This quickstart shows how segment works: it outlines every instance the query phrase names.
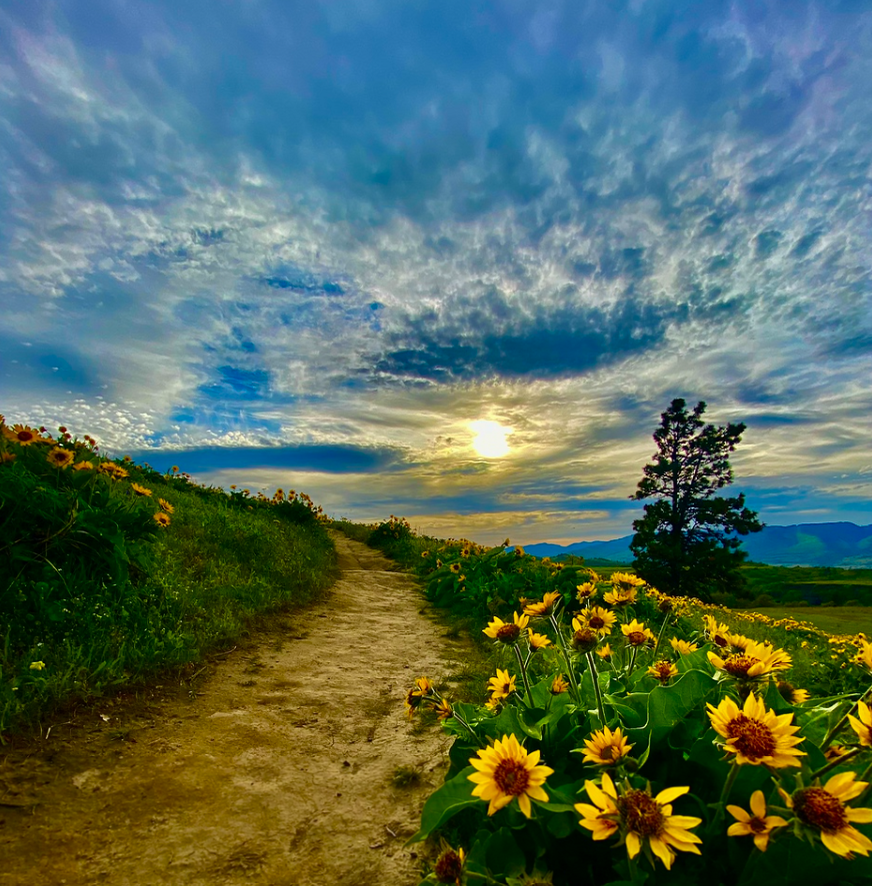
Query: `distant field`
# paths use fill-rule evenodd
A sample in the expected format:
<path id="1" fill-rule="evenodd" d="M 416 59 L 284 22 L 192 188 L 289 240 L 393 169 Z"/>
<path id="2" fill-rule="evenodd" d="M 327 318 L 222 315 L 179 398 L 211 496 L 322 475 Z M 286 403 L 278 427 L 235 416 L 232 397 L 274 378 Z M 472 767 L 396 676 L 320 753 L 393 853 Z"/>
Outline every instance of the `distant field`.
<path id="1" fill-rule="evenodd" d="M 872 607 L 856 606 L 830 607 L 787 607 L 769 607 L 756 610 L 773 619 L 792 617 L 798 620 L 809 622 L 829 633 L 836 634 L 854 634 L 862 632 L 872 637 Z"/>

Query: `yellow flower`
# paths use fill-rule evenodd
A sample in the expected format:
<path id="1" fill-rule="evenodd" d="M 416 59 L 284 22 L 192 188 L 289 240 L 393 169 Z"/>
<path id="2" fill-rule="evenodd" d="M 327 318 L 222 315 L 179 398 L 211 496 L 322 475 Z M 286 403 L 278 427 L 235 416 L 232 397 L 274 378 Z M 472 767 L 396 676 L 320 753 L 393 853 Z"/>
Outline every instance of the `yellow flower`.
<path id="1" fill-rule="evenodd" d="M 804 756 L 805 752 L 797 750 L 795 746 L 805 739 L 794 735 L 800 728 L 792 724 L 794 713 L 778 715 L 766 709 L 762 700 L 750 692 L 741 710 L 731 697 L 724 698 L 718 706 L 707 704 L 708 715 L 716 732 L 726 739 L 725 750 L 736 755 L 735 759 L 738 764 L 763 764 L 776 768 L 800 766 L 797 756 Z"/>
<path id="2" fill-rule="evenodd" d="M 162 498 L 158 498 L 158 504 L 161 509 L 165 512 L 169 514 L 173 514 L 175 510 L 174 506 L 170 503 Z"/>
<path id="3" fill-rule="evenodd" d="M 61 468 L 66 468 L 73 462 L 75 457 L 73 452 L 59 447 L 54 447 L 49 452 L 47 456 L 47 461 L 56 467 Z"/>
<path id="4" fill-rule="evenodd" d="M 534 633 L 532 629 L 528 627 L 528 640 L 531 651 L 538 651 L 551 645 L 551 641 L 547 636 L 538 633 Z"/>
<path id="5" fill-rule="evenodd" d="M 737 821 L 728 828 L 727 835 L 733 836 L 753 835 L 755 845 L 761 852 L 766 851 L 771 832 L 776 828 L 787 826 L 788 822 L 780 816 L 767 816 L 764 795 L 760 789 L 752 794 L 750 801 L 751 814 L 740 807 L 735 805 L 727 805 L 726 809 Z"/>
<path id="6" fill-rule="evenodd" d="M 596 633 L 601 637 L 607 636 L 611 631 L 616 621 L 616 617 L 614 613 L 601 606 L 596 606 L 585 610 L 580 614 L 579 619 L 573 619 L 573 627 L 576 621 L 582 620 L 585 626 Z"/>
<path id="7" fill-rule="evenodd" d="M 524 615 L 519 616 L 516 611 L 513 615 L 513 623 L 507 623 L 496 616 L 483 631 L 488 637 L 503 643 L 508 644 L 516 642 L 522 630 L 528 627 L 529 620 L 528 616 Z"/>
<path id="8" fill-rule="evenodd" d="M 595 595 L 597 591 L 597 582 L 593 580 L 577 585 L 577 600 L 581 603 Z"/>
<path id="9" fill-rule="evenodd" d="M 437 713 L 438 719 L 442 721 L 453 718 L 453 709 L 450 703 L 446 699 L 442 698 L 437 702 L 433 702 L 430 709 Z"/>
<path id="10" fill-rule="evenodd" d="M 455 574 L 460 572 L 462 567 L 459 563 L 456 562 L 451 564 L 449 568 L 451 572 L 455 573 Z"/>
<path id="11" fill-rule="evenodd" d="M 518 742 L 514 734 L 496 740 L 493 746 L 477 751 L 477 757 L 470 758 L 469 763 L 478 771 L 467 778 L 476 784 L 471 794 L 489 803 L 488 815 L 492 815 L 517 797 L 520 810 L 528 819 L 531 815 L 531 798 L 548 803 L 548 796 L 542 787 L 547 777 L 555 771 L 549 767 L 539 764 L 540 754 L 538 750 L 528 753 Z"/>
<path id="12" fill-rule="evenodd" d="M 46 666 L 43 661 L 35 661 L 30 663 L 29 669 L 39 671 L 44 670 Z"/>
<path id="13" fill-rule="evenodd" d="M 795 687 L 790 683 L 786 681 L 779 680 L 777 683 L 777 689 L 784 699 L 793 705 L 798 705 L 803 703 L 808 700 L 810 696 L 808 691 L 804 689 L 799 689 Z"/>
<path id="14" fill-rule="evenodd" d="M 558 695 L 567 692 L 569 688 L 568 684 L 564 679 L 562 674 L 558 674 L 554 678 L 549 690 L 552 695 Z"/>
<path id="15" fill-rule="evenodd" d="M 584 739 L 586 747 L 583 751 L 584 762 L 591 762 L 606 765 L 616 764 L 622 757 L 628 754 L 633 745 L 628 745 L 626 739 L 619 726 L 612 732 L 607 726 L 591 734 L 591 739 Z"/>
<path id="16" fill-rule="evenodd" d="M 675 664 L 667 660 L 661 660 L 656 662 L 647 669 L 647 674 L 659 680 L 662 685 L 666 685 L 672 677 L 677 676 L 678 670 Z"/>
<path id="17" fill-rule="evenodd" d="M 635 602 L 637 598 L 637 593 L 635 589 L 612 588 L 614 589 L 606 593 L 603 598 L 605 603 L 612 606 L 621 607 L 629 605 Z"/>
<path id="18" fill-rule="evenodd" d="M 165 528 L 170 525 L 171 519 L 166 513 L 158 512 L 154 514 L 153 513 L 152 518 L 160 527 Z"/>
<path id="19" fill-rule="evenodd" d="M 92 462 L 88 460 L 84 460 L 86 461 L 79 462 L 73 465 L 73 470 L 79 471 L 86 470 L 93 470 L 94 466 Z"/>
<path id="20" fill-rule="evenodd" d="M 147 497 L 151 497 L 153 491 L 136 483 L 131 483 L 130 487 L 136 495 Z"/>
<path id="21" fill-rule="evenodd" d="M 3 433 L 6 438 L 22 446 L 27 446 L 39 441 L 40 437 L 39 432 L 25 425 L 17 424 L 10 428 L 3 426 Z"/>
<path id="22" fill-rule="evenodd" d="M 519 546 L 515 546 L 514 552 L 515 556 L 520 557 L 524 556 L 525 554 L 523 547 Z"/>
<path id="23" fill-rule="evenodd" d="M 702 616 L 705 626 L 705 633 L 708 640 L 723 649 L 733 644 L 729 627 L 725 624 L 717 622 L 713 616 L 707 614 Z"/>
<path id="24" fill-rule="evenodd" d="M 128 477 L 128 471 L 113 462 L 102 462 L 97 469 L 99 473 L 105 474 L 113 479 L 119 480 Z"/>
<path id="25" fill-rule="evenodd" d="M 669 871 L 676 856 L 674 849 L 700 854 L 696 845 L 702 840 L 688 829 L 701 824 L 701 818 L 672 814 L 672 801 L 689 791 L 689 787 L 673 787 L 661 791 L 653 798 L 647 790 L 625 789 L 619 796 L 609 775 L 605 772 L 602 777 L 602 789 L 591 781 L 585 781 L 585 790 L 595 805 L 580 803 L 574 807 L 582 815 L 581 826 L 591 831 L 594 840 L 603 840 L 620 831 L 625 840 L 629 858 L 636 858 L 646 839 L 650 849 Z"/>
<path id="26" fill-rule="evenodd" d="M 610 644 L 606 643 L 596 649 L 596 654 L 605 660 L 610 660 L 612 653 L 611 649 Z"/>
<path id="27" fill-rule="evenodd" d="M 650 639 L 654 639 L 653 633 L 643 623 L 634 619 L 628 624 L 623 624 L 620 629 L 627 639 L 629 645 L 637 647 L 643 645 Z"/>
<path id="28" fill-rule="evenodd" d="M 858 702 L 857 711 L 859 715 L 859 719 L 851 715 L 848 717 L 850 725 L 858 735 L 860 745 L 866 747 L 872 746 L 872 711 L 868 705 L 862 700 Z"/>
<path id="29" fill-rule="evenodd" d="M 465 854 L 462 848 L 455 850 L 445 843 L 445 847 L 438 857 L 434 867 L 434 874 L 438 883 L 445 884 L 454 884 L 454 886 L 461 886 L 465 859 Z"/>
<path id="30" fill-rule="evenodd" d="M 414 685 L 408 692 L 405 701 L 408 716 L 412 718 L 417 710 L 421 705 L 425 698 L 431 694 L 433 688 L 429 679 L 425 675 L 417 678 Z"/>
<path id="31" fill-rule="evenodd" d="M 697 651 L 699 645 L 674 637 L 670 640 L 670 644 L 675 651 L 683 655 Z"/>
<path id="32" fill-rule="evenodd" d="M 872 670 L 872 643 L 862 639 L 860 640 L 861 646 L 860 651 L 856 654 L 852 660 L 856 663 L 865 666 L 867 669 Z"/>
<path id="33" fill-rule="evenodd" d="M 562 595 L 555 591 L 546 593 L 541 601 L 525 605 L 523 611 L 525 615 L 533 617 L 546 616 L 553 612 L 558 602 L 562 599 Z"/>
<path id="34" fill-rule="evenodd" d="M 872 822 L 872 809 L 847 807 L 846 802 L 857 797 L 865 791 L 869 783 L 855 780 L 856 772 L 843 772 L 831 777 L 823 787 L 817 785 L 794 792 L 792 796 L 788 796 L 784 790 L 779 788 L 781 795 L 803 823 L 818 830 L 823 845 L 835 854 L 850 859 L 855 851 L 866 857 L 872 847 L 872 841 L 852 826 L 851 822 L 866 823 Z"/>
<path id="35" fill-rule="evenodd" d="M 493 700 L 506 698 L 516 690 L 516 679 L 514 675 L 509 675 L 508 671 L 497 668 L 495 677 L 489 678 L 488 689 Z"/>
<path id="36" fill-rule="evenodd" d="M 645 585 L 645 581 L 636 575 L 631 573 L 615 572 L 610 577 L 611 585 L 615 590 L 624 591 L 635 591 Z"/>
<path id="37" fill-rule="evenodd" d="M 728 655 L 724 658 L 713 652 L 708 652 L 707 657 L 715 667 L 740 680 L 749 680 L 791 667 L 792 661 L 791 656 L 783 650 L 775 648 L 771 644 L 748 640 L 743 651 Z"/>

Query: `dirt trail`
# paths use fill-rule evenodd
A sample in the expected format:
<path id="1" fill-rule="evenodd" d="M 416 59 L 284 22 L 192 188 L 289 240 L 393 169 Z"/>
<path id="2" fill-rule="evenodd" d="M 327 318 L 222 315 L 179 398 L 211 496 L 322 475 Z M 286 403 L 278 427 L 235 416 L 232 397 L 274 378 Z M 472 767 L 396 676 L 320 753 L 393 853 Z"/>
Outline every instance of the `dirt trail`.
<path id="1" fill-rule="evenodd" d="M 462 655 L 462 645 L 443 637 L 444 629 L 421 613 L 424 602 L 410 577 L 391 570 L 389 561 L 363 545 L 335 535 L 342 574 L 323 603 L 294 616 L 277 619 L 277 627 L 211 665 L 182 693 L 169 691 L 145 704 L 107 703 L 72 725 L 54 726 L 47 740 L 0 755 L 0 885 L 15 886 L 70 884 L 121 886 L 268 884 L 274 886 L 409 886 L 418 882 L 417 846 L 403 849 L 403 843 L 416 830 L 425 798 L 443 778 L 448 743 L 439 730 L 414 731 L 404 714 L 403 697 L 417 675 L 445 673 L 446 657 Z M 417 787 L 395 788 L 391 778 L 399 765 L 417 765 L 424 776 Z"/>

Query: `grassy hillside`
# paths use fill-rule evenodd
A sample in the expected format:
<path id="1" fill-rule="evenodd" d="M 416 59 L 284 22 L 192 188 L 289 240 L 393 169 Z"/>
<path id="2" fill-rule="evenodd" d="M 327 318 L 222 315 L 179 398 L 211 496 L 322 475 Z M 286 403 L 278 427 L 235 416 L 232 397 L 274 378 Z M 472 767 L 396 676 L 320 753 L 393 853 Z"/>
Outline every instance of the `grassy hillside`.
<path id="1" fill-rule="evenodd" d="M 832 567 L 792 567 L 749 564 L 742 567 L 742 575 L 746 579 L 751 597 L 758 606 L 772 603 L 759 597 L 768 597 L 777 605 L 805 604 L 815 606 L 823 604 L 872 606 L 872 569 L 847 569 Z"/>
<path id="2" fill-rule="evenodd" d="M 307 602 L 331 584 L 336 556 L 317 509 L 306 496 L 251 497 L 248 492 L 199 487 L 175 468 L 167 476 L 125 460 L 105 460 L 89 437 L 79 442 L 61 428 L 56 439 L 41 431 L 4 424 L 0 421 L 0 732 L 38 719 L 57 705 L 133 683 L 162 669 L 182 667 L 238 637 L 257 615 Z"/>

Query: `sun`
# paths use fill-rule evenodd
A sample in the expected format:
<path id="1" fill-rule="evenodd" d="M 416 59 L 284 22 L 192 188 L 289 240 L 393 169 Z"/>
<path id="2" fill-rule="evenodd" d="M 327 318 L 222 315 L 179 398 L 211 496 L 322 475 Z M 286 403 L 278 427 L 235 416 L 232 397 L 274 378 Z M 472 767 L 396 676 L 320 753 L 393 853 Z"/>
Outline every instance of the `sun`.
<path id="1" fill-rule="evenodd" d="M 473 447 L 478 455 L 487 458 L 499 458 L 508 454 L 510 450 L 505 437 L 511 433 L 510 429 L 505 428 L 495 421 L 480 420 L 471 422 L 470 427 L 476 435 L 472 443 Z"/>

